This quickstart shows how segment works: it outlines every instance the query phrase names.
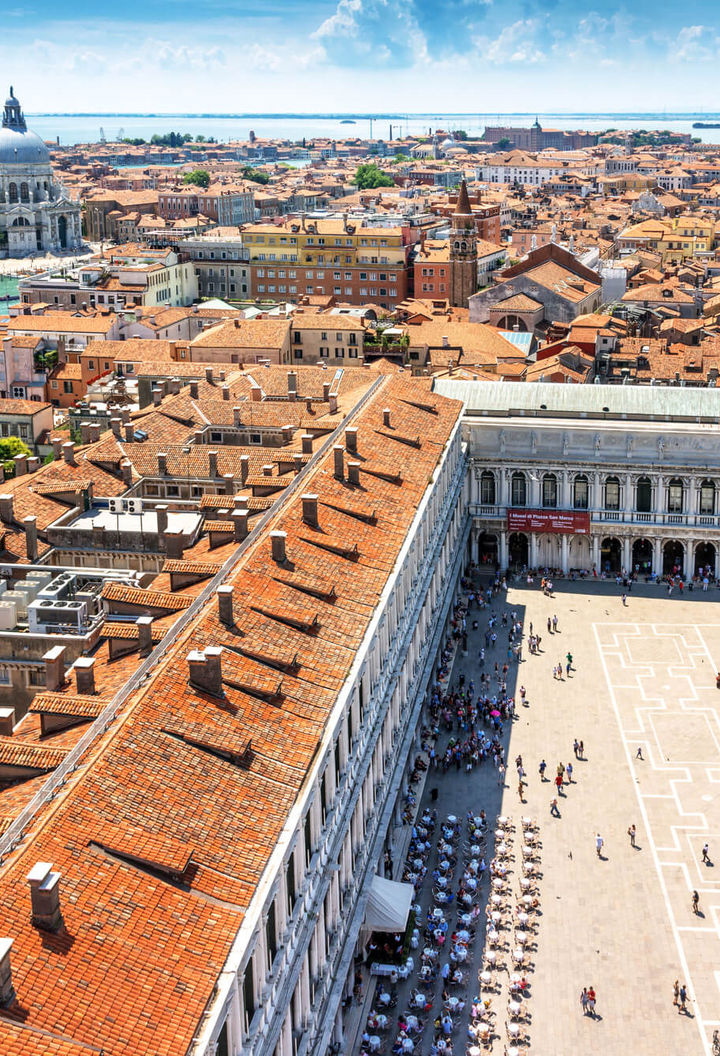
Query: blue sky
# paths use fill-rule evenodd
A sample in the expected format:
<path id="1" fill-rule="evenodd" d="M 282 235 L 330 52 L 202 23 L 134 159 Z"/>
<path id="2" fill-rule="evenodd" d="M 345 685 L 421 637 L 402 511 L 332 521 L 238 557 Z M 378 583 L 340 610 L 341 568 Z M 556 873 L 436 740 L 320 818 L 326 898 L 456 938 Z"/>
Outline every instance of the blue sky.
<path id="1" fill-rule="evenodd" d="M 28 111 L 349 111 L 580 111 L 720 109 L 720 24 L 717 0 L 608 2 L 589 4 L 558 0 L 314 0 L 302 4 L 288 0 L 129 0 L 113 6 L 82 1 L 40 0 L 25 8 L 23 0 L 6 0 L 0 49 L 0 66 Z"/>

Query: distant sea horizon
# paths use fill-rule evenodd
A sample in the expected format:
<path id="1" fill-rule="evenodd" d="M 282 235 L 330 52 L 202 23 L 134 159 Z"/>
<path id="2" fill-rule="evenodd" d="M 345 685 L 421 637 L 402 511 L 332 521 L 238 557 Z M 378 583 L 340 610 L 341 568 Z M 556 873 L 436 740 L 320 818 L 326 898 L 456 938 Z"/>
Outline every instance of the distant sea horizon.
<path id="1" fill-rule="evenodd" d="M 152 135 L 174 131 L 214 138 L 219 141 L 246 140 L 251 129 L 258 138 L 298 140 L 316 138 L 369 138 L 371 125 L 373 139 L 388 139 L 391 123 L 394 137 L 424 134 L 438 130 L 445 132 L 461 130 L 477 137 L 487 125 L 532 124 L 537 116 L 542 126 L 569 130 L 604 131 L 608 128 L 662 130 L 691 134 L 705 142 L 720 143 L 720 129 L 692 129 L 694 121 L 720 122 L 720 111 L 579 111 L 479 113 L 475 112 L 390 112 L 369 114 L 359 112 L 209 113 L 109 112 L 47 112 L 25 113 L 29 126 L 45 139 L 57 139 L 64 145 L 98 142 L 103 131 L 108 142 L 122 137 L 150 139 Z"/>

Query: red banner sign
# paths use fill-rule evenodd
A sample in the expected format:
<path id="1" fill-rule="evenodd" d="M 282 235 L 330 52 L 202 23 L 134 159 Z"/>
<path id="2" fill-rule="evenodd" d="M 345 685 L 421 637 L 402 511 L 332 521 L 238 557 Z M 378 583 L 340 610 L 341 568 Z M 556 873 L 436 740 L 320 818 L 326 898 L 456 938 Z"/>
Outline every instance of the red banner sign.
<path id="1" fill-rule="evenodd" d="M 590 517 L 589 512 L 545 510 L 515 509 L 507 509 L 507 527 L 510 532 L 524 532 L 574 534 L 589 534 L 590 528 Z"/>

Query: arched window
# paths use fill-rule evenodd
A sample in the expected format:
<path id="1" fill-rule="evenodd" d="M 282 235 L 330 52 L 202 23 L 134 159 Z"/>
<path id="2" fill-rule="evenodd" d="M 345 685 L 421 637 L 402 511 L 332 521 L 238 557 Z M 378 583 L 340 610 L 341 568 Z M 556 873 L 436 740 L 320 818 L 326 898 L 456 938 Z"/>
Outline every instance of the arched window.
<path id="1" fill-rule="evenodd" d="M 467 244 L 464 240 L 461 244 L 461 250 L 463 253 L 467 251 Z"/>
<path id="2" fill-rule="evenodd" d="M 683 513 L 683 508 L 684 492 L 683 483 L 680 478 L 672 478 L 668 486 L 667 507 L 668 513 Z"/>
<path id="3" fill-rule="evenodd" d="M 650 513 L 652 508 L 652 486 L 650 478 L 643 476 L 638 479 L 636 487 L 636 511 L 642 513 Z"/>
<path id="4" fill-rule="evenodd" d="M 30 198 L 29 192 L 29 188 L 27 182 L 22 182 L 20 186 L 20 200 L 23 202 L 29 202 Z"/>
<path id="5" fill-rule="evenodd" d="M 16 182 L 10 182 L 8 189 L 8 199 L 10 203 L 14 203 L 18 202 L 18 190 Z"/>
<path id="6" fill-rule="evenodd" d="M 620 506 L 620 485 L 618 477 L 614 476 L 610 476 L 606 478 L 605 487 L 605 509 L 610 510 L 619 510 Z"/>
<path id="7" fill-rule="evenodd" d="M 576 509 L 588 509 L 588 504 L 589 492 L 587 475 L 579 474 L 574 478 L 573 489 L 573 507 Z"/>
<path id="8" fill-rule="evenodd" d="M 525 474 L 519 471 L 513 473 L 511 481 L 511 506 L 524 507 L 527 501 L 527 487 Z"/>
<path id="9" fill-rule="evenodd" d="M 482 505 L 495 505 L 496 499 L 496 487 L 495 476 L 493 472 L 486 470 L 481 474 L 480 485 L 480 501 Z"/>
<path id="10" fill-rule="evenodd" d="M 712 480 L 706 479 L 701 482 L 699 496 L 699 513 L 703 515 L 714 515 L 715 511 L 715 486 Z"/>
<path id="11" fill-rule="evenodd" d="M 555 508 L 557 505 L 557 479 L 555 474 L 545 474 L 542 481 L 542 506 L 546 508 Z"/>

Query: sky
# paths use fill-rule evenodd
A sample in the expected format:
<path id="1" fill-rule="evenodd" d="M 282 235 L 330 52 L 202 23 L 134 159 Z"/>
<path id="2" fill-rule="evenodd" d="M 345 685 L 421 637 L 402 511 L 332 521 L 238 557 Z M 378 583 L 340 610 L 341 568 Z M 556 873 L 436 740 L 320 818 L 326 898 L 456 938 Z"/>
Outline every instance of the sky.
<path id="1" fill-rule="evenodd" d="M 571 112 L 720 110 L 720 24 L 717 20 L 718 0 L 641 0 L 587 4 L 570 0 L 273 0 L 126 0 L 120 4 L 59 0 L 6 0 L 0 44 L 0 67 L 27 112 L 452 112 Z"/>

